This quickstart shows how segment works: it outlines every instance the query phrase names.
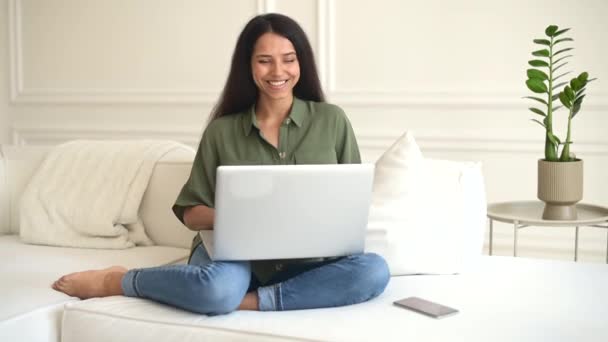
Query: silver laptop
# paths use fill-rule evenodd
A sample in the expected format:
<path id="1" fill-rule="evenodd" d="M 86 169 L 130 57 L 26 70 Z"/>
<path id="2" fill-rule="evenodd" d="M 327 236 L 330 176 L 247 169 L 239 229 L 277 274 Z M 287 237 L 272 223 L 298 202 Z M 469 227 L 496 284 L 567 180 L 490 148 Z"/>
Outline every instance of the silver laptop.
<path id="1" fill-rule="evenodd" d="M 374 164 L 341 164 L 337 165 L 227 166 L 220 166 L 217 170 L 215 204 L 215 223 L 213 231 L 200 231 L 205 247 L 213 260 L 247 260 L 303 258 L 339 256 L 363 252 L 366 229 L 371 198 L 374 168 Z"/>

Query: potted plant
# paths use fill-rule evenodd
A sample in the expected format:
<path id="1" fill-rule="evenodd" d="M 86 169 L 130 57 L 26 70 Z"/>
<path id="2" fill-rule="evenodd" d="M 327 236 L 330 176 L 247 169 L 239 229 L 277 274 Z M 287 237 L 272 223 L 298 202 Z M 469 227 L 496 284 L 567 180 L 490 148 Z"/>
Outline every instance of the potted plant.
<path id="1" fill-rule="evenodd" d="M 544 159 L 538 159 L 538 198 L 546 203 L 542 219 L 553 220 L 573 220 L 577 218 L 576 211 L 576 203 L 582 199 L 583 191 L 583 161 L 575 156 L 570 149 L 572 142 L 572 120 L 580 111 L 585 95 L 586 85 L 595 79 L 589 79 L 588 73 L 584 72 L 568 81 L 562 79 L 571 72 L 562 70 L 572 55 L 568 54 L 573 48 L 563 46 L 574 40 L 563 36 L 570 28 L 560 29 L 555 25 L 550 25 L 545 30 L 546 38 L 533 40 L 534 43 L 540 45 L 540 49 L 532 52 L 534 58 L 527 63 L 534 68 L 528 68 L 526 86 L 533 92 L 539 95 L 525 97 L 536 102 L 539 106 L 529 108 L 535 115 L 539 115 L 542 119 L 531 119 L 543 127 L 545 131 L 545 140 Z M 564 107 L 568 112 L 567 130 L 566 139 L 562 141 L 557 135 L 553 126 L 553 117 L 556 111 Z M 558 100 L 562 104 L 557 106 Z M 560 87 L 564 87 L 560 93 Z"/>

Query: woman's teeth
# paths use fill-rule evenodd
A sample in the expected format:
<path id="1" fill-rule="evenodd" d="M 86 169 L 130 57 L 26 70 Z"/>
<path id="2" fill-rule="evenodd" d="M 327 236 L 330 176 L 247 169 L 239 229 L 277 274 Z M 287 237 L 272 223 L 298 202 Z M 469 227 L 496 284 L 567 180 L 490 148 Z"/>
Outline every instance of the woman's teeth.
<path id="1" fill-rule="evenodd" d="M 277 87 L 275 86 L 280 86 L 286 83 L 288 81 L 284 80 L 281 80 L 283 81 L 268 81 L 271 85 Z"/>

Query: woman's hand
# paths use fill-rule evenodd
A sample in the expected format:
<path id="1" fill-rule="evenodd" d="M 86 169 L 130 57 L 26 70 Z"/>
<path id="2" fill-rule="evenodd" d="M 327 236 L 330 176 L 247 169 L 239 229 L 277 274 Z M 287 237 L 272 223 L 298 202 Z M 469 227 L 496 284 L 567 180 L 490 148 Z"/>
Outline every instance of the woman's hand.
<path id="1" fill-rule="evenodd" d="M 215 210 L 204 205 L 199 205 L 186 208 L 184 212 L 184 217 L 183 217 L 185 225 L 190 229 L 194 231 L 207 230 L 212 230 L 214 222 L 214 214 Z"/>

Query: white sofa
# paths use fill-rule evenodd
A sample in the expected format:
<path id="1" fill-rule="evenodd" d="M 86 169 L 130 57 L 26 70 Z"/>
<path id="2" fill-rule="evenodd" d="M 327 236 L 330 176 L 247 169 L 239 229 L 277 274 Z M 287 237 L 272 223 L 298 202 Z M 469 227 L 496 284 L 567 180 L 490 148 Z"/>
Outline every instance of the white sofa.
<path id="1" fill-rule="evenodd" d="M 122 250 L 109 250 L 66 248 L 21 244 L 19 237 L 19 196 L 51 147 L 32 147 L 2 146 L 0 153 L 0 341 L 60 341 L 63 310 L 64 304 L 78 300 L 49 288 L 53 281 L 64 274 L 81 270 L 101 268 L 111 265 L 123 265 L 129 268 L 162 265 L 186 261 L 193 232 L 188 231 L 173 215 L 170 208 L 178 193 L 189 174 L 193 155 L 180 149 L 163 157 L 156 165 L 141 203 L 140 214 L 150 237 L 157 245 L 148 247 L 138 247 Z"/>
<path id="2" fill-rule="evenodd" d="M 477 251 L 478 257 L 468 261 L 468 270 L 456 275 L 413 275 L 392 277 L 386 291 L 379 297 L 366 303 L 338 308 L 283 312 L 257 312 L 239 311 L 226 315 L 210 317 L 194 314 L 146 300 L 121 296 L 81 301 L 51 290 L 50 285 L 60 275 L 70 272 L 119 264 L 130 268 L 184 262 L 192 234 L 173 217 L 169 209 L 191 168 L 191 156 L 169 155 L 157 164 L 142 203 L 140 212 L 150 236 L 158 245 L 151 247 L 137 247 L 125 250 L 94 250 L 26 245 L 19 241 L 17 207 L 20 192 L 48 149 L 43 148 L 3 146 L 0 162 L 0 234 L 0 286 L 0 341 L 202 341 L 521 341 L 608 341 L 608 327 L 605 323 L 608 312 L 608 266 L 604 265 L 504 257 L 481 256 L 481 250 Z M 391 302 L 409 296 L 418 296 L 457 308 L 461 313 L 442 320 L 433 319 L 393 306 Z M 464 210 L 477 208 L 484 197 L 478 188 L 462 197 Z M 480 173 L 468 182 L 473 185 L 483 183 Z M 450 162 L 441 162 L 434 165 L 441 167 Z M 381 251 L 383 246 L 374 246 L 375 251 Z"/>

